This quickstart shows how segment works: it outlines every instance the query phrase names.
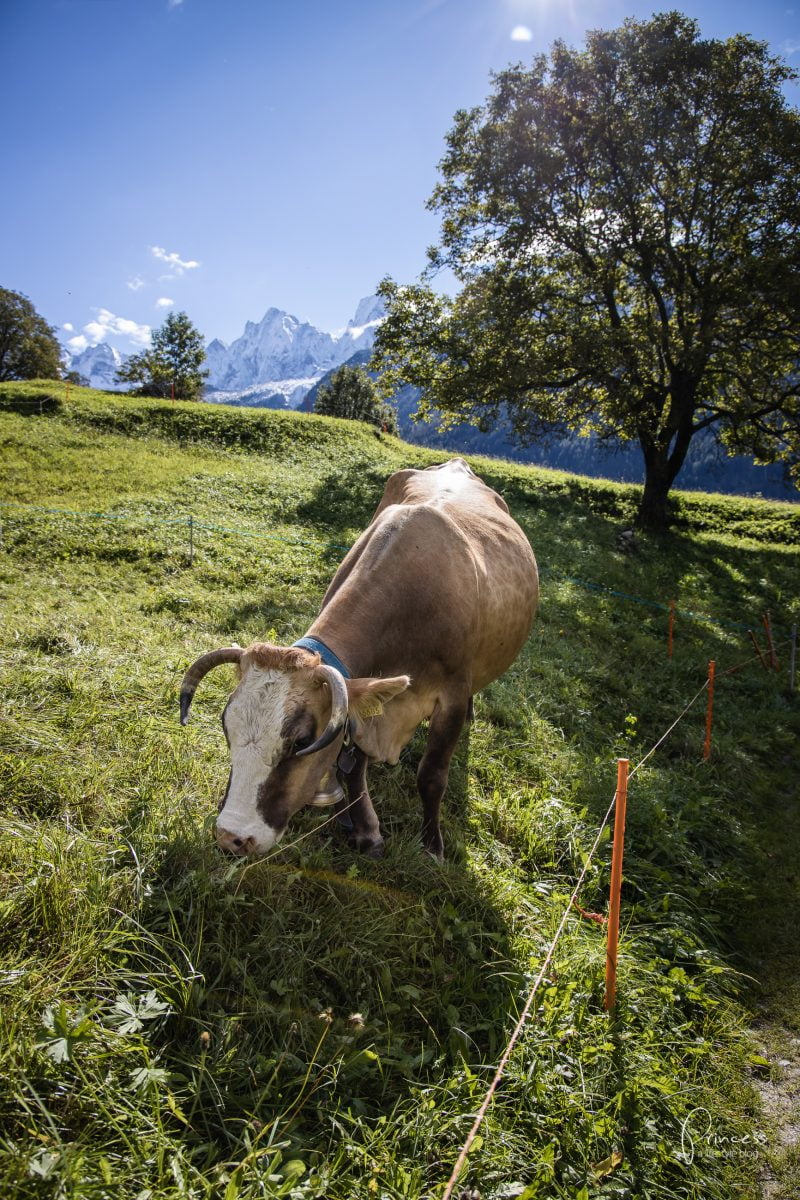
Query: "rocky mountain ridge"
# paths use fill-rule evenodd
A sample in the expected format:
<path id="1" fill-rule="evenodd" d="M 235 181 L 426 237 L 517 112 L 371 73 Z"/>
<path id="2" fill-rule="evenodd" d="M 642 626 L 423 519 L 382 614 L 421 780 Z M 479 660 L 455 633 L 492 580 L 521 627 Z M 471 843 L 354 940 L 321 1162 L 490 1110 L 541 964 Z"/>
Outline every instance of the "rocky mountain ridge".
<path id="1" fill-rule="evenodd" d="M 354 316 L 343 330 L 333 333 L 323 331 L 283 310 L 270 306 L 259 322 L 248 321 L 241 336 L 228 345 L 219 338 L 212 338 L 206 346 L 208 378 L 205 397 L 208 401 L 252 406 L 297 407 L 317 381 L 328 372 L 347 361 L 357 352 L 371 349 L 377 326 L 383 316 L 383 305 L 379 297 L 371 296 L 360 301 Z M 67 358 L 68 369 L 76 371 L 94 387 L 104 390 L 124 390 L 124 386 L 116 381 L 116 371 L 126 357 L 108 343 L 101 343 Z"/>

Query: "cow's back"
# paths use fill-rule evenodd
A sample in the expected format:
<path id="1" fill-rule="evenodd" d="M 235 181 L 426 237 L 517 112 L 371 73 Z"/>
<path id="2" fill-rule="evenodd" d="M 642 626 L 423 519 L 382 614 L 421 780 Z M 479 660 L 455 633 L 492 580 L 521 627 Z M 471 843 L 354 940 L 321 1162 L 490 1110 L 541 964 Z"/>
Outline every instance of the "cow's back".
<path id="1" fill-rule="evenodd" d="M 535 560 L 526 536 L 510 515 L 503 499 L 477 477 L 464 461 L 458 458 L 439 467 L 400 471 L 391 476 L 371 522 L 343 562 L 322 602 L 329 619 L 354 617 L 377 643 L 375 667 L 382 673 L 406 672 L 417 678 L 430 675 L 437 667 L 446 675 L 464 671 L 473 693 L 507 670 L 527 637 L 538 602 L 538 578 Z"/>
<path id="2" fill-rule="evenodd" d="M 446 463 L 423 469 L 404 469 L 393 474 L 386 483 L 383 496 L 373 517 L 373 521 L 387 507 L 394 504 L 412 504 L 429 503 L 452 506 L 456 509 L 488 509 L 497 508 L 505 514 L 509 513 L 508 507 L 503 499 L 478 477 L 463 459 L 457 458 Z"/>
<path id="3" fill-rule="evenodd" d="M 473 565 L 476 583 L 475 606 L 469 644 L 473 692 L 477 692 L 504 672 L 517 656 L 528 635 L 538 605 L 538 573 L 535 558 L 525 534 L 511 516 L 506 502 L 476 475 L 463 459 L 454 459 L 441 466 L 398 472 L 389 481 L 376 517 L 386 502 L 426 506 L 445 517 L 461 534 Z"/>

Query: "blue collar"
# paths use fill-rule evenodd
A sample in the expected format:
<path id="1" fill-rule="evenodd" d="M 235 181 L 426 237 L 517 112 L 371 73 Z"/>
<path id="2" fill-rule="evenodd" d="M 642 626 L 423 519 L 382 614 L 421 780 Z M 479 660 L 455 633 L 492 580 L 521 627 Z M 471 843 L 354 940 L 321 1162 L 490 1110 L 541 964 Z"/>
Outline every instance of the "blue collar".
<path id="1" fill-rule="evenodd" d="M 325 643 L 318 639 L 310 636 L 306 636 L 294 642 L 293 646 L 307 649 L 320 655 L 323 663 L 336 669 L 347 679 L 351 678 L 351 674 L 341 661 Z"/>

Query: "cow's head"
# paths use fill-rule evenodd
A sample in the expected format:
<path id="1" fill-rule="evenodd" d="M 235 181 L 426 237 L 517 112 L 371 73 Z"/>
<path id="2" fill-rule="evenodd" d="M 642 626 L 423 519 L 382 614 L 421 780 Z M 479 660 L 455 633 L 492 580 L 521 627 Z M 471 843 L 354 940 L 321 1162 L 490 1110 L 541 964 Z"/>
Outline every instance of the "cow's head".
<path id="1" fill-rule="evenodd" d="M 220 804 L 216 833 L 219 846 L 240 855 L 264 853 L 280 840 L 292 815 L 306 804 L 319 803 L 326 785 L 330 791 L 335 785 L 335 764 L 343 741 L 348 714 L 355 721 L 379 714 L 384 703 L 410 686 L 408 677 L 347 679 L 336 669 L 321 663 L 319 655 L 300 647 L 284 648 L 257 642 L 245 649 L 234 646 L 205 653 L 187 671 L 181 686 L 181 722 L 185 726 L 196 687 L 210 670 L 224 663 L 236 663 L 241 677 L 221 716 L 231 755 L 231 768 L 227 788 Z"/>

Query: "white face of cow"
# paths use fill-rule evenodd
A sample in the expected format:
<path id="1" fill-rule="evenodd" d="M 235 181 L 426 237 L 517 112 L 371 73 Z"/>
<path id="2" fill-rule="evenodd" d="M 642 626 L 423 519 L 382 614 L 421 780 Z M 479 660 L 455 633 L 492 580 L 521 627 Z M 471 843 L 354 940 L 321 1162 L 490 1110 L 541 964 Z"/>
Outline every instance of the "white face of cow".
<path id="1" fill-rule="evenodd" d="M 307 803 L 313 803 L 321 783 L 332 768 L 342 739 L 306 758 L 294 758 L 295 751 L 313 743 L 321 716 L 323 726 L 326 714 L 313 711 L 323 708 L 326 689 L 302 687 L 296 673 L 252 665 L 231 697 L 223 715 L 223 725 L 231 751 L 231 773 L 217 821 L 217 840 L 220 847 L 238 854 L 262 854 L 279 841 L 292 814 Z"/>
<path id="2" fill-rule="evenodd" d="M 235 850 L 245 846 L 255 853 L 263 853 L 279 840 L 282 831 L 269 824 L 259 810 L 257 800 L 274 768 L 284 754 L 284 741 L 280 733 L 288 700 L 289 682 L 287 674 L 276 670 L 260 670 L 256 668 L 249 671 L 245 682 L 236 689 L 223 714 L 223 725 L 230 748 L 232 764 L 228 786 L 217 821 L 217 841 L 231 843 L 227 848 Z"/>
<path id="3" fill-rule="evenodd" d="M 291 816 L 306 804 L 330 804 L 337 788 L 335 766 L 349 712 L 354 719 L 377 717 L 384 704 L 411 686 L 409 677 L 346 679 L 336 668 L 320 663 L 319 655 L 298 647 L 283 648 L 264 643 L 254 643 L 245 650 L 235 645 L 202 654 L 183 676 L 180 695 L 181 723 L 186 724 L 196 687 L 209 671 L 225 663 L 238 663 L 242 678 L 223 712 L 223 725 L 231 754 L 231 772 L 217 821 L 217 841 L 220 847 L 240 855 L 265 853 L 280 840 Z"/>

